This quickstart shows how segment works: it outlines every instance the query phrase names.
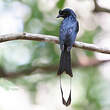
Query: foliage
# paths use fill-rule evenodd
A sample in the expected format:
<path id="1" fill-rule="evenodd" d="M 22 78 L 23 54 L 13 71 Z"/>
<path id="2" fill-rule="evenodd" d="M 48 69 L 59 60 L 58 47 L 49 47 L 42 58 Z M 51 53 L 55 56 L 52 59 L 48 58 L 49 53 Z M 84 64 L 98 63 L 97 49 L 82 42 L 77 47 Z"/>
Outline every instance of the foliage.
<path id="1" fill-rule="evenodd" d="M 57 67 L 59 63 L 60 50 L 58 45 L 52 44 L 53 43 L 48 43 L 32 41 L 11 41 L 13 42 L 8 42 L 0 45 L 4 48 L 0 48 L 0 76 L 5 77 L 8 73 L 8 75 L 12 73 L 22 73 L 24 75 L 21 77 L 20 78 L 18 74 L 18 77 L 14 78 L 13 77 L 8 80 L 7 80 L 3 78 L 0 79 L 0 87 L 4 88 L 7 90 L 12 89 L 17 87 L 14 85 L 22 85 L 29 93 L 34 103 L 36 103 L 35 99 L 36 93 L 37 95 L 38 86 L 41 82 L 45 85 L 46 81 L 52 82 L 52 81 L 57 78 L 55 77 L 56 73 L 56 68 L 49 74 L 48 70 L 52 68 L 47 68 L 47 71 L 40 71 L 38 67 L 53 66 Z M 103 102 L 108 100 L 108 99 L 104 97 L 110 96 L 105 94 L 106 90 L 109 91 L 106 86 L 110 83 L 106 81 L 105 81 L 101 75 L 100 72 L 97 67 L 96 67 L 77 68 L 73 67 L 73 72 L 74 74 L 78 73 L 78 80 L 76 77 L 76 82 L 78 82 L 80 86 L 84 89 L 84 93 L 82 97 L 72 104 L 72 107 L 76 110 L 100 110 L 107 105 Z M 4 0 L 3 3 L 9 5 L 10 5 L 14 2 L 18 2 L 22 4 L 27 6 L 30 10 L 26 16 L 26 20 L 22 19 L 23 25 L 23 31 L 35 33 L 39 33 L 58 36 L 59 34 L 59 25 L 60 25 L 59 21 L 55 19 L 55 14 L 53 17 L 53 13 L 56 14 L 56 9 L 58 13 L 58 9 L 62 9 L 65 5 L 66 0 L 58 0 L 53 8 L 54 9 L 49 10 L 48 12 L 43 10 L 39 7 L 39 1 L 37 0 Z M 85 30 L 83 34 L 80 36 L 78 40 L 83 42 L 92 43 L 93 43 L 96 36 L 100 29 L 96 27 L 96 29 L 89 31 L 90 30 Z M 84 54 L 85 55 L 86 55 L 88 59 L 92 57 L 93 58 L 95 57 L 93 52 L 83 50 Z M 79 62 L 78 61 L 78 57 L 75 53 L 71 55 L 74 60 L 75 57 L 76 66 Z M 33 68 L 36 68 L 36 71 L 32 71 Z M 83 63 L 85 60 L 84 58 Z"/>

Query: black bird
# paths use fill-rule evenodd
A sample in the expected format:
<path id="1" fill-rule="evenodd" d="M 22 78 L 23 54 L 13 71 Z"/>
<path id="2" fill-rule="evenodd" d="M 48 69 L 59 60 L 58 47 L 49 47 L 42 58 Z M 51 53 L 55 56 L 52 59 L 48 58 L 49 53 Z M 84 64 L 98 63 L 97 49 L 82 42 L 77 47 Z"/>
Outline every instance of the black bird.
<path id="1" fill-rule="evenodd" d="M 58 14 L 57 18 L 61 17 L 64 18 L 61 24 L 60 29 L 60 39 L 59 37 L 60 43 L 61 52 L 60 63 L 59 68 L 57 74 L 60 75 L 65 71 L 66 73 L 67 74 L 71 76 L 71 77 L 73 76 L 71 66 L 71 58 L 70 51 L 75 41 L 77 34 L 79 30 L 79 27 L 78 22 L 76 18 L 76 15 L 73 10 L 72 10 L 68 8 L 67 8 L 63 10 L 59 10 L 59 16 Z"/>
<path id="2" fill-rule="evenodd" d="M 59 68 L 57 74 L 60 75 L 60 86 L 62 97 L 62 101 L 65 106 L 67 106 L 71 104 L 71 87 L 70 89 L 70 93 L 67 101 L 66 102 L 63 96 L 63 92 L 61 84 L 61 75 L 65 70 L 66 74 L 67 74 L 71 77 L 73 77 L 71 65 L 71 56 L 70 52 L 73 45 L 75 41 L 77 34 L 79 30 L 79 26 L 78 22 L 76 18 L 76 15 L 73 10 L 72 10 L 68 8 L 67 8 L 63 10 L 59 10 L 59 16 L 58 14 L 57 18 L 61 17 L 64 18 L 61 24 L 60 29 L 60 35 L 59 40 L 61 51 L 60 63 Z"/>

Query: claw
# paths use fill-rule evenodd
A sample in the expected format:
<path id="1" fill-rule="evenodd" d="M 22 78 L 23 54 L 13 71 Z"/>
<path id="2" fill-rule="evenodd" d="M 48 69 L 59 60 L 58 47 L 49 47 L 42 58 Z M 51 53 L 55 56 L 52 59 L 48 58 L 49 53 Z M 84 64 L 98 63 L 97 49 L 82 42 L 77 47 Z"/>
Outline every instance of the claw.
<path id="1" fill-rule="evenodd" d="M 71 49 L 71 47 L 67 47 L 67 48 L 68 53 Z"/>

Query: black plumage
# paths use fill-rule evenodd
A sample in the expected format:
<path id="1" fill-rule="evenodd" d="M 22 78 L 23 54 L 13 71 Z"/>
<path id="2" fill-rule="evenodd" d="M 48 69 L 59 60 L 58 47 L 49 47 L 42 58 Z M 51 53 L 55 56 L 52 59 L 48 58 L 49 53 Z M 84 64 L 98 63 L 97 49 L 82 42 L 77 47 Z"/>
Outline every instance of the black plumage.
<path id="1" fill-rule="evenodd" d="M 70 52 L 73 45 L 75 41 L 77 34 L 79 30 L 79 27 L 78 22 L 76 18 L 76 15 L 73 10 L 72 10 L 68 8 L 67 8 L 63 10 L 59 10 L 59 16 L 58 14 L 57 18 L 62 17 L 64 18 L 61 24 L 60 29 L 60 38 L 59 36 L 60 44 L 61 52 L 60 63 L 59 68 L 57 74 L 60 75 L 65 71 L 66 73 L 67 74 L 72 77 L 73 76 L 72 72 L 71 63 L 71 56 Z"/>

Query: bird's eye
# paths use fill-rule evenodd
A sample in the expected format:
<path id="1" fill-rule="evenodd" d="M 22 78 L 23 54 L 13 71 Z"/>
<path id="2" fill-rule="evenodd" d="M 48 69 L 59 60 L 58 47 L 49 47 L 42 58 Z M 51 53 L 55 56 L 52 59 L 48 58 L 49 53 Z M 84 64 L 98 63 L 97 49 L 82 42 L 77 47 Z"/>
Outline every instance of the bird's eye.
<path id="1" fill-rule="evenodd" d="M 59 10 L 59 14 L 62 14 L 62 10 Z"/>

